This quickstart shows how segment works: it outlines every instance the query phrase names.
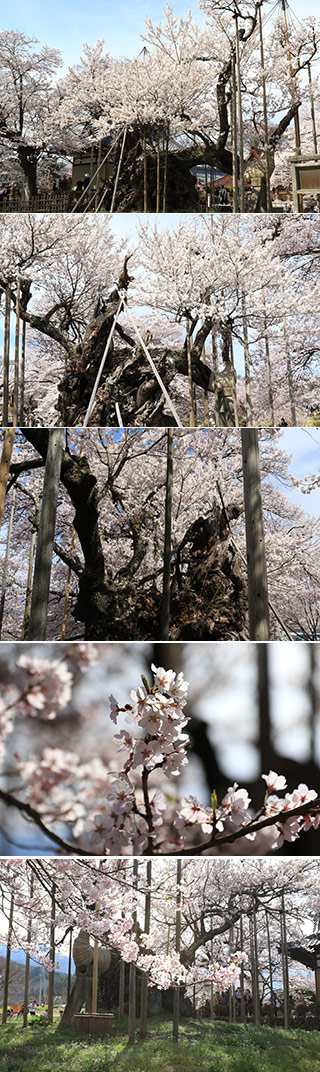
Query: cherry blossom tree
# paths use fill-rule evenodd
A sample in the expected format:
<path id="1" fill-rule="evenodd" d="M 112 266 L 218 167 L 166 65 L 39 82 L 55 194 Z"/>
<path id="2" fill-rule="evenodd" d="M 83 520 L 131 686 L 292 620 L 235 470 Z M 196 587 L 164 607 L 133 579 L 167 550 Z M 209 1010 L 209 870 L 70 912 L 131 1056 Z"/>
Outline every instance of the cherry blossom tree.
<path id="1" fill-rule="evenodd" d="M 8 161 L 17 162 L 18 169 L 17 178 L 22 173 L 27 195 L 31 197 L 37 193 L 37 164 L 51 153 L 63 151 L 63 138 L 58 146 L 53 136 L 54 117 L 59 104 L 59 93 L 55 83 L 56 73 L 62 63 L 61 52 L 45 45 L 37 48 L 39 43 L 35 37 L 29 37 L 17 31 L 2 31 L 0 38 L 0 73 L 1 97 L 0 149 L 5 170 Z"/>

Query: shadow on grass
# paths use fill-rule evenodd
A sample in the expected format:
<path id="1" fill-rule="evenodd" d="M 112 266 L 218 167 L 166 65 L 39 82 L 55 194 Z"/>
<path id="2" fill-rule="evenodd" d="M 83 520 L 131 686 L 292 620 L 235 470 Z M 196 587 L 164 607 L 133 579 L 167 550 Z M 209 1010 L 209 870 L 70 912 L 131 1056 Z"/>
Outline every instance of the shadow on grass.
<path id="1" fill-rule="evenodd" d="M 183 1021 L 180 1028 L 178 1046 L 172 1042 L 172 1024 L 169 1019 L 149 1020 L 146 1040 L 140 1040 L 138 1033 L 135 1046 L 129 1046 L 127 1039 L 127 1025 L 125 1017 L 121 1023 L 115 1023 L 115 1036 L 102 1038 L 75 1036 L 73 1028 L 58 1029 L 49 1027 L 29 1028 L 25 1031 L 14 1024 L 0 1030 L 0 1072 L 63 1072 L 67 1067 L 69 1072 L 146 1072 L 207 1072 L 320 1072 L 320 1032 L 306 1032 L 298 1029 L 287 1032 L 279 1028 L 264 1027 L 259 1029 L 251 1025 L 236 1025 L 223 1022 L 196 1020 Z"/>

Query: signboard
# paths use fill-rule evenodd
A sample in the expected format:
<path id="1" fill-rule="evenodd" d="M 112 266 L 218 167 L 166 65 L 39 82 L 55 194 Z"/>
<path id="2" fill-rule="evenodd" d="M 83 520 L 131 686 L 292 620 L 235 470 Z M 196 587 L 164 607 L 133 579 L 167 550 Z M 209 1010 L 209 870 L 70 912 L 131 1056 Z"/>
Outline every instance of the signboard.
<path id="1" fill-rule="evenodd" d="M 293 199 L 294 212 L 304 211 L 302 207 L 300 210 L 299 199 L 301 203 L 304 194 L 313 194 L 320 195 L 320 154 L 315 154 L 312 156 L 295 156 L 290 159 L 292 175 Z"/>

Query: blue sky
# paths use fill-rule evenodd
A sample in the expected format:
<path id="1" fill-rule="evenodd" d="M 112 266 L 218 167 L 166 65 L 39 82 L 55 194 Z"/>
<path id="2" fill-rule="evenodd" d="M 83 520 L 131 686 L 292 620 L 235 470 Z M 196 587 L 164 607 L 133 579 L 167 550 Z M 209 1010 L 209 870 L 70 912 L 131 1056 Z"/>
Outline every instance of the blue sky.
<path id="1" fill-rule="evenodd" d="M 92 44 L 98 39 L 104 38 L 106 49 L 114 55 L 131 57 L 138 54 L 142 46 L 140 35 L 143 31 L 145 19 L 149 17 L 157 23 L 161 17 L 165 6 L 164 0 L 135 0 L 134 4 L 126 0 L 118 0 L 117 5 L 108 0 L 106 4 L 99 0 L 94 0 L 90 3 L 85 0 L 58 0 L 54 3 L 44 4 L 37 0 L 29 0 L 28 5 L 22 0 L 15 0 L 15 4 L 5 6 L 2 15 L 2 25 L 4 29 L 18 29 L 28 35 L 34 35 L 42 42 L 62 50 L 65 64 L 67 65 L 77 62 L 84 42 Z M 301 0 L 296 0 L 294 7 L 295 15 L 300 18 L 319 13 L 318 2 L 311 0 L 307 5 Z M 198 4 L 178 1 L 172 4 L 175 14 L 186 16 L 188 9 L 198 15 L 199 21 L 203 19 L 203 14 L 198 10 Z M 275 6 L 271 3 L 267 6 L 270 10 Z"/>

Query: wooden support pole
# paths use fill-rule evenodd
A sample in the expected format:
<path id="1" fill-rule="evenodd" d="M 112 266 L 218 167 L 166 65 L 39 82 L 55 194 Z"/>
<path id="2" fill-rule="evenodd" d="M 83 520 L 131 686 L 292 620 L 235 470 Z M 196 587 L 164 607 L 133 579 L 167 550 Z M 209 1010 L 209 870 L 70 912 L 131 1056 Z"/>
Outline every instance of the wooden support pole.
<path id="1" fill-rule="evenodd" d="M 289 1008 L 289 984 L 288 961 L 287 943 L 286 920 L 286 915 L 284 894 L 282 891 L 281 898 L 281 913 L 280 917 L 281 923 L 281 948 L 282 958 L 283 980 L 284 1006 L 284 1028 L 288 1030 L 289 1026 L 290 1015 Z"/>
<path id="2" fill-rule="evenodd" d="M 2 580 L 1 596 L 0 601 L 0 640 L 1 637 L 5 603 L 7 583 L 9 562 L 11 542 L 15 506 L 16 492 L 16 487 L 14 486 L 12 495 L 12 499 L 10 512 L 8 529 L 7 533 L 6 548 L 4 564 Z"/>
<path id="3" fill-rule="evenodd" d="M 247 560 L 249 623 L 249 634 L 251 640 L 269 640 L 269 615 L 267 573 L 265 551 L 263 516 L 262 505 L 258 435 L 258 429 L 248 428 L 241 430 L 242 458 L 245 513 Z"/>
<path id="4" fill-rule="evenodd" d="M 241 1001 L 240 1007 L 241 1013 L 241 1023 L 245 1023 L 245 1008 L 244 985 L 244 966 L 242 962 L 240 972 L 240 979 Z M 243 916 L 241 912 L 240 919 L 240 949 L 243 953 L 244 940 L 243 935 Z"/>
<path id="5" fill-rule="evenodd" d="M 267 369 L 268 385 L 268 391 L 270 411 L 270 423 L 273 428 L 275 420 L 274 413 L 274 403 L 273 392 L 272 377 L 270 355 L 269 341 L 265 295 L 263 291 L 264 319 L 264 333 L 265 349 Z"/>
<path id="6" fill-rule="evenodd" d="M 240 212 L 245 212 L 245 190 L 244 167 L 244 151 L 243 128 L 242 105 L 241 75 L 240 64 L 239 33 L 238 16 L 237 12 L 234 15 L 235 20 L 236 40 L 236 67 L 237 89 L 238 113 L 238 129 L 239 151 L 239 175 L 240 197 Z"/>
<path id="7" fill-rule="evenodd" d="M 143 973 L 141 983 L 140 1016 L 140 1037 L 145 1039 L 147 1031 L 148 990 L 148 983 L 146 974 Z M 151 906 L 151 891 L 152 869 L 152 862 L 150 859 L 147 863 L 147 891 L 145 897 L 145 907 L 144 930 L 144 934 L 149 934 L 150 930 Z"/>
<path id="8" fill-rule="evenodd" d="M 208 392 L 206 389 L 204 392 L 204 404 L 205 426 L 209 427 L 210 425 L 209 405 L 208 398 Z M 202 352 L 202 360 L 204 365 L 206 365 L 206 356 L 205 345 L 203 345 Z"/>
<path id="9" fill-rule="evenodd" d="M 170 590 L 171 568 L 171 539 L 172 517 L 173 466 L 173 428 L 167 428 L 167 460 L 166 483 L 165 522 L 164 547 L 163 581 L 162 588 L 161 619 L 161 640 L 166 640 L 169 638 L 170 622 Z"/>
<path id="10" fill-rule="evenodd" d="M 257 644 L 256 651 L 258 682 L 258 700 L 259 724 L 260 770 L 271 770 L 274 761 L 273 750 L 271 740 L 271 723 L 270 700 L 269 661 L 269 649 L 267 643 Z"/>
<path id="11" fill-rule="evenodd" d="M 157 138 L 156 161 L 156 213 L 160 213 L 160 139 L 159 128 L 157 131 Z"/>
<path id="12" fill-rule="evenodd" d="M 31 942 L 32 932 L 32 924 L 33 920 L 32 913 L 30 910 L 28 918 L 27 941 L 27 947 L 25 969 L 24 995 L 23 1018 L 23 1026 L 25 1029 L 28 1025 L 28 1014 L 29 992 L 30 961 L 30 956 L 29 947 Z M 30 882 L 30 901 L 33 897 L 34 881 L 34 875 L 31 871 Z"/>
<path id="13" fill-rule="evenodd" d="M 286 11 L 288 5 L 286 0 L 281 0 L 282 9 L 288 60 L 289 73 L 293 84 L 294 79 L 291 55 L 287 17 Z M 295 145 L 295 153 L 298 158 L 301 154 L 301 140 L 300 125 L 299 112 L 297 107 L 294 117 Z M 298 211 L 303 213 L 303 196 L 298 193 Z M 292 103 L 295 103 L 296 93 L 292 97 Z"/>
<path id="14" fill-rule="evenodd" d="M 262 86 L 263 102 L 264 124 L 265 147 L 266 167 L 266 198 L 267 212 L 272 213 L 272 208 L 270 188 L 270 170 L 269 135 L 267 109 L 266 86 L 266 81 L 264 55 L 263 33 L 262 24 L 261 8 L 263 0 L 260 1 L 258 8 L 259 31 L 260 41 L 260 56 L 261 64 Z"/>
<path id="15" fill-rule="evenodd" d="M 3 997 L 2 1024 L 6 1024 L 7 1020 L 8 999 L 10 970 L 11 949 L 12 945 L 13 924 L 14 904 L 14 894 L 12 891 L 10 905 L 9 920 L 7 942 L 6 960 L 5 971 Z"/>
<path id="16" fill-rule="evenodd" d="M 233 198 L 232 209 L 233 213 L 239 213 L 239 207 L 238 173 L 238 153 L 237 130 L 237 98 L 236 75 L 236 55 L 233 47 L 232 52 L 231 68 L 232 72 L 231 79 L 231 121 L 232 143 L 233 178 Z"/>
<path id="17" fill-rule="evenodd" d="M 193 397 L 192 365 L 191 354 L 190 322 L 189 313 L 186 316 L 186 326 L 187 334 L 186 338 L 187 346 L 187 359 L 188 375 L 189 397 L 189 423 L 190 427 L 194 427 L 195 425 L 194 402 Z"/>
<path id="18" fill-rule="evenodd" d="M 39 526 L 32 593 L 28 636 L 28 640 L 46 640 L 46 632 L 53 548 L 61 466 L 64 441 L 64 429 L 58 428 L 49 430 L 48 446 L 45 467 L 42 503 Z"/>
<path id="19" fill-rule="evenodd" d="M 71 990 L 71 979 L 72 957 L 72 947 L 73 933 L 73 929 L 71 926 L 70 933 L 69 942 L 68 965 L 68 969 L 67 992 L 67 1002 L 68 1002 Z"/>
<path id="20" fill-rule="evenodd" d="M 20 348 L 20 286 L 21 288 L 20 277 L 18 277 L 17 281 L 15 315 L 16 313 L 15 342 L 15 351 L 14 374 L 13 404 L 12 415 L 12 421 L 14 428 L 19 424 L 19 398 Z"/>
<path id="21" fill-rule="evenodd" d="M 271 947 L 269 919 L 268 908 L 265 909 L 266 927 L 267 942 L 268 952 L 269 972 L 270 990 L 270 995 L 271 1009 L 273 1012 L 274 1006 L 273 978 Z"/>
<path id="22" fill-rule="evenodd" d="M 168 122 L 166 127 L 165 146 L 164 171 L 163 194 L 163 205 L 162 210 L 164 214 L 166 212 L 167 200 L 167 191 L 168 169 L 168 161 L 169 139 L 169 124 Z"/>
<path id="23" fill-rule="evenodd" d="M 239 419 L 237 397 L 237 379 L 235 366 L 234 355 L 233 341 L 232 328 L 230 331 L 230 358 L 232 367 L 233 387 L 233 397 L 234 417 L 234 421 L 235 427 L 239 427 Z"/>
<path id="24" fill-rule="evenodd" d="M 218 380 L 218 355 L 216 333 L 216 326 L 214 317 L 212 318 L 211 333 L 212 356 L 213 364 L 214 386 L 214 394 L 215 416 L 215 422 L 216 428 L 220 426 L 219 400 L 217 380 Z"/>
<path id="25" fill-rule="evenodd" d="M 97 1006 L 98 1004 L 98 971 L 99 953 L 98 940 L 96 937 L 94 940 L 93 964 L 92 987 L 92 995 L 91 1008 L 92 1014 L 96 1014 L 98 1010 Z M 99 913 L 99 907 L 97 902 L 95 908 L 95 916 L 97 920 Z"/>
<path id="26" fill-rule="evenodd" d="M 119 986 L 119 994 L 118 1017 L 120 1021 L 124 1015 L 124 1010 L 125 988 L 125 962 L 121 959 L 120 963 Z"/>
<path id="27" fill-rule="evenodd" d="M 255 1024 L 260 1027 L 261 1020 L 260 1005 L 259 982 L 259 962 L 258 953 L 257 930 L 257 908 L 256 901 L 254 901 L 253 912 L 253 938 L 254 960 L 254 1002 Z"/>
<path id="28" fill-rule="evenodd" d="M 26 344 L 26 321 L 22 321 L 22 334 L 21 353 L 20 376 L 20 392 L 19 415 L 19 422 L 21 428 L 23 426 L 24 416 L 25 388 L 25 366 Z"/>
<path id="29" fill-rule="evenodd" d="M 6 494 L 7 485 L 11 462 L 15 433 L 15 428 L 6 428 L 4 435 L 1 459 L 0 464 L 0 530 L 2 525 Z"/>
<path id="30" fill-rule="evenodd" d="M 2 423 L 2 427 L 7 427 L 9 422 L 9 374 L 10 352 L 10 326 L 11 304 L 11 291 L 9 283 L 6 288 L 5 303 L 4 334 L 4 347 L 3 370 L 3 400 Z"/>
<path id="31" fill-rule="evenodd" d="M 180 858 L 177 861 L 176 886 L 177 890 L 176 897 L 176 911 L 175 934 L 175 951 L 180 955 L 181 941 L 181 890 L 182 868 L 182 862 Z M 175 984 L 173 996 L 173 1042 L 178 1044 L 179 1028 L 180 994 L 179 984 Z"/>
<path id="32" fill-rule="evenodd" d="M 96 180 L 95 201 L 94 203 L 95 209 L 96 212 L 98 208 L 99 198 L 99 178 L 98 178 L 100 170 L 101 165 L 102 147 L 102 139 L 99 139 L 98 146 L 97 170 Z"/>
<path id="33" fill-rule="evenodd" d="M 55 913 L 56 909 L 55 890 L 55 886 L 54 883 L 52 887 L 51 904 L 50 940 L 50 959 L 53 965 L 53 969 L 49 972 L 48 987 L 48 1024 L 52 1025 L 53 1023 L 54 986 L 54 979 L 55 949 Z"/>
<path id="34" fill-rule="evenodd" d="M 129 1001 L 128 1024 L 128 1042 L 131 1046 L 135 1043 L 136 1025 L 136 967 L 133 961 L 129 963 Z M 134 899 L 136 894 L 138 875 L 138 859 L 133 859 L 133 885 Z M 135 902 L 132 916 L 133 920 L 133 935 L 136 936 L 137 930 L 137 913 L 136 904 Z"/>
<path id="35" fill-rule="evenodd" d="M 71 577 L 71 566 L 68 566 L 66 586 L 64 606 L 62 627 L 61 634 L 61 639 L 64 640 L 66 635 L 66 627 L 68 610 L 70 589 Z M 72 533 L 70 549 L 70 555 L 71 559 L 73 559 L 75 540 L 76 533 L 73 527 Z"/>
<path id="36" fill-rule="evenodd" d="M 32 591 L 32 583 L 34 559 L 39 522 L 40 512 L 40 502 L 38 497 L 36 500 L 34 519 L 32 525 L 30 540 L 29 555 L 27 581 L 24 615 L 22 633 L 22 639 L 25 640 L 28 638 L 28 633 L 30 612 Z"/>
<path id="37" fill-rule="evenodd" d="M 144 207 L 143 209 L 144 213 L 148 213 L 148 186 L 147 163 L 147 152 L 146 133 L 144 133 L 143 138 L 143 201 Z"/>
<path id="38" fill-rule="evenodd" d="M 291 363 L 290 342 L 287 324 L 284 289 L 282 279 L 282 272 L 278 239 L 276 239 L 277 257 L 278 264 L 279 284 L 282 313 L 282 318 L 285 342 L 287 373 L 292 426 L 296 426 L 296 414 L 294 392 Z"/>
<path id="39" fill-rule="evenodd" d="M 246 404 L 246 423 L 250 426 L 252 423 L 252 410 L 251 387 L 250 358 L 249 351 L 249 341 L 247 323 L 246 298 L 244 289 L 242 287 L 241 295 L 243 326 L 243 341 L 245 365 L 245 382 Z"/>

